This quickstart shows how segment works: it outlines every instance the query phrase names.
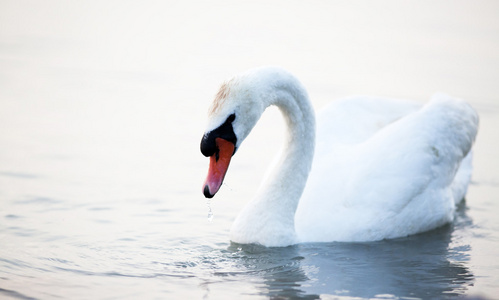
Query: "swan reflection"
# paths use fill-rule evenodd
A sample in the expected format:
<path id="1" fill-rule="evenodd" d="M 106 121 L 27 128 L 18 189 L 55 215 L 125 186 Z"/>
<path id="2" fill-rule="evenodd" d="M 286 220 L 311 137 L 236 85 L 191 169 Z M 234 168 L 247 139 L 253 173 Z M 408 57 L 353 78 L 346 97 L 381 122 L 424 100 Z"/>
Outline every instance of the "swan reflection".
<path id="1" fill-rule="evenodd" d="M 460 234 L 471 222 L 461 209 L 455 223 L 426 233 L 399 239 L 368 243 L 315 243 L 303 244 L 281 248 L 270 248 L 254 245 L 231 244 L 228 251 L 240 253 L 241 264 L 246 268 L 245 275 L 260 276 L 265 284 L 258 288 L 261 294 L 271 297 L 299 298 L 312 299 L 327 295 L 370 298 L 382 295 L 400 297 L 430 298 L 462 295 L 475 279 L 466 263 L 470 246 L 453 243 L 453 237 Z"/>

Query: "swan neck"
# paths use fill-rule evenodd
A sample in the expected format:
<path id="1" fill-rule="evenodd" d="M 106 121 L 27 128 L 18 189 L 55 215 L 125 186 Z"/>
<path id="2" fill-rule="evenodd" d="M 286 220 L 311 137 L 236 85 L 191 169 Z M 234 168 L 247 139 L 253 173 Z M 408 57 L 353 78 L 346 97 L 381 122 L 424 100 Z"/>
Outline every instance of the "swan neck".
<path id="1" fill-rule="evenodd" d="M 276 166 L 270 181 L 274 183 L 269 185 L 263 192 L 267 201 L 279 201 L 282 205 L 282 211 L 290 214 L 289 218 L 294 221 L 294 215 L 300 198 L 305 186 L 312 164 L 315 146 L 315 119 L 314 112 L 307 95 L 301 86 L 293 85 L 293 89 L 280 97 L 276 97 L 275 105 L 280 109 L 286 122 L 287 134 L 284 147 L 280 156 L 280 160 Z M 272 195 L 279 195 L 278 199 L 273 199 Z"/>
<path id="2" fill-rule="evenodd" d="M 243 210 L 235 221 L 231 231 L 231 237 L 233 241 L 243 243 L 257 243 L 269 246 L 285 246 L 297 242 L 294 222 L 295 212 L 304 189 L 312 163 L 315 145 L 315 118 L 314 111 L 305 90 L 294 77 L 285 77 L 278 81 L 272 80 L 266 89 L 261 89 L 260 100 L 265 101 L 264 106 L 276 105 L 282 113 L 287 125 L 287 136 L 285 144 L 277 163 L 266 180 L 261 186 L 257 195 Z"/>

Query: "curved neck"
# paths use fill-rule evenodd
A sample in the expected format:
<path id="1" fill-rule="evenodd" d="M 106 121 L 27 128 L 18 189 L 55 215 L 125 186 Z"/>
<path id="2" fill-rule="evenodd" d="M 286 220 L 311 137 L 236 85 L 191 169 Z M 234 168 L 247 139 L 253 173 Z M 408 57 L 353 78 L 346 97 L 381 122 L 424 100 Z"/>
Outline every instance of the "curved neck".
<path id="1" fill-rule="evenodd" d="M 271 201 L 279 204 L 279 212 L 273 213 L 285 214 L 286 220 L 294 221 L 294 215 L 301 195 L 305 187 L 309 172 L 312 164 L 315 146 L 315 115 L 306 93 L 303 89 L 296 89 L 301 86 L 293 85 L 293 90 L 279 93 L 280 94 L 271 105 L 276 105 L 281 111 L 286 122 L 287 132 L 287 136 L 284 147 L 277 163 L 274 168 L 268 181 L 263 185 L 258 194 L 257 198 L 262 199 L 259 201 L 269 202 Z"/>
<path id="2" fill-rule="evenodd" d="M 315 118 L 314 111 L 305 90 L 295 77 L 287 76 L 274 77 L 264 85 L 260 83 L 258 96 L 265 106 L 276 105 L 282 113 L 286 121 L 288 132 L 285 146 L 278 161 L 267 180 L 261 187 L 257 195 L 244 209 L 235 221 L 231 231 L 231 239 L 236 242 L 243 243 L 258 243 L 268 246 L 285 246 L 296 242 L 296 238 L 294 226 L 294 216 L 309 174 L 313 159 L 315 144 Z"/>

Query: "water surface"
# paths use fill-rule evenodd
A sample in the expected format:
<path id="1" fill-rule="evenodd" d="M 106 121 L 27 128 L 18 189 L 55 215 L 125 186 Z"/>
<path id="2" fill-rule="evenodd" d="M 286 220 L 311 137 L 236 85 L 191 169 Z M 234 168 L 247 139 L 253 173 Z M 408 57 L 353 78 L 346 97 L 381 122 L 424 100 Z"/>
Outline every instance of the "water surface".
<path id="1" fill-rule="evenodd" d="M 1 1 L 0 14 L 0 298 L 17 299 L 145 299 L 324 298 L 454 298 L 458 296 L 495 298 L 499 290 L 499 178 L 498 174 L 499 120 L 499 5 L 494 1 L 434 1 L 430 3 L 389 1 L 272 2 L 188 1 L 88 1 L 75 3 L 63 1 Z M 314 243 L 274 248 L 229 243 L 228 230 L 239 209 L 251 198 L 283 138 L 283 123 L 276 109 L 270 109 L 235 156 L 223 188 L 211 202 L 213 220 L 208 222 L 208 207 L 200 189 L 209 164 L 199 151 L 206 110 L 220 83 L 228 77 L 252 67 L 269 64 L 280 65 L 295 73 L 308 89 L 316 110 L 341 95 L 364 94 L 406 98 L 424 102 L 433 92 L 442 91 L 466 99 L 479 111 L 481 122 L 475 149 L 473 180 L 465 203 L 459 207 L 455 222 L 436 230 L 406 238 L 370 243 Z"/>

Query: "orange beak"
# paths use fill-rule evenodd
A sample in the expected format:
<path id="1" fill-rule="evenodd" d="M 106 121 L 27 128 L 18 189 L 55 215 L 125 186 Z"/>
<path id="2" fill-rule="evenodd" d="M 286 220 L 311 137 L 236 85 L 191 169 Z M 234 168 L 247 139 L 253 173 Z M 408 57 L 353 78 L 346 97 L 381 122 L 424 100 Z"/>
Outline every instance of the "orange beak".
<path id="1" fill-rule="evenodd" d="M 205 182 L 203 186 L 203 192 L 206 198 L 212 198 L 217 192 L 222 184 L 224 178 L 229 166 L 231 158 L 234 152 L 235 145 L 231 142 L 228 141 L 221 138 L 216 138 L 215 141 L 218 151 L 210 157 L 209 170 Z"/>

